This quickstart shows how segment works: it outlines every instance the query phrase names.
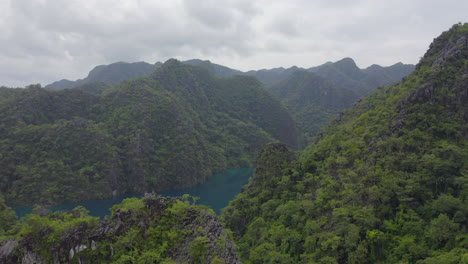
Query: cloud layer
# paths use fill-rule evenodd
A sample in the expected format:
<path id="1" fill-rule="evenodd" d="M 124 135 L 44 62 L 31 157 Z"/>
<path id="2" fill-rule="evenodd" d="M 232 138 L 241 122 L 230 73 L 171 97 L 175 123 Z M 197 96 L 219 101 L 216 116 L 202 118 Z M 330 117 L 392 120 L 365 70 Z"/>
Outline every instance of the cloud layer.
<path id="1" fill-rule="evenodd" d="M 118 61 L 146 61 L 152 63 L 170 58 L 187 59 L 194 58 L 207 59 L 234 68 L 244 70 L 297 65 L 305 68 L 347 57 L 353 57 L 359 66 L 364 67 L 374 64 L 388 65 L 401 61 L 405 63 L 416 63 L 426 50 L 432 39 L 455 23 L 466 22 L 467 0 L 448 0 L 444 1 L 426 0 L 403 1 L 357 0 L 316 1 L 304 0 L 276 1 L 268 0 L 174 0 L 168 1 L 138 0 L 0 0 L 0 9 L 3 13 L 0 23 L 0 85 L 23 86 L 32 83 L 46 84 L 64 78 L 73 80 L 84 77 L 90 69 L 99 64 L 106 64 Z"/>

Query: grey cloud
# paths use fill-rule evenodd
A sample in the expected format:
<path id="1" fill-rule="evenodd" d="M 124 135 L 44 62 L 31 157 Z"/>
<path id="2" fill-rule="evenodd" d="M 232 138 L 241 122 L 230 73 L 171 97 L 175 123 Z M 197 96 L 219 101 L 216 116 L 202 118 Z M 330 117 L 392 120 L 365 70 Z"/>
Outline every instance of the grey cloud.
<path id="1" fill-rule="evenodd" d="M 5 12 L 0 21 L 0 85 L 19 86 L 40 82 L 46 84 L 63 78 L 74 79 L 84 77 L 94 65 L 123 61 L 147 61 L 152 63 L 174 57 L 181 59 L 197 58 L 206 59 L 244 70 L 271 67 L 296 65 L 307 67 L 352 56 L 362 68 L 374 63 L 388 65 L 401 61 L 414 64 L 427 48 L 432 39 L 455 23 L 465 19 L 468 2 L 461 0 L 449 0 L 442 2 L 434 0 L 396 1 L 364 0 L 313 1 L 303 0 L 277 1 L 265 0 L 252 1 L 242 0 L 182 0 L 166 1 L 144 0 L 2 0 L 0 4 L 0 9 Z"/>

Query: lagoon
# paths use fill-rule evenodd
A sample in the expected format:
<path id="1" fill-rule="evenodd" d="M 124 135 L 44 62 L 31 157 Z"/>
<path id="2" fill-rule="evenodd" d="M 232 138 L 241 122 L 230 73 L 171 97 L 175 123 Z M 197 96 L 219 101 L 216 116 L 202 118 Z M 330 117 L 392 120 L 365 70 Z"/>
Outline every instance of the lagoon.
<path id="1" fill-rule="evenodd" d="M 221 173 L 212 176 L 203 184 L 197 185 L 193 187 L 172 190 L 162 191 L 158 193 L 164 196 L 176 197 L 185 194 L 189 194 L 192 196 L 201 197 L 196 203 L 209 206 L 218 214 L 220 214 L 222 208 L 226 207 L 231 200 L 241 191 L 242 186 L 248 183 L 249 179 L 253 174 L 254 168 L 240 168 L 238 169 L 227 170 Z M 126 194 L 103 200 L 92 200 L 69 204 L 64 204 L 50 208 L 51 212 L 62 210 L 70 210 L 78 206 L 84 206 L 90 211 L 90 215 L 97 216 L 103 218 L 107 215 L 110 215 L 110 208 L 114 205 L 122 202 L 123 199 L 127 198 L 136 197 L 140 198 L 144 194 Z M 21 217 L 32 212 L 32 208 L 20 207 L 15 207 L 14 209 L 18 217 Z"/>

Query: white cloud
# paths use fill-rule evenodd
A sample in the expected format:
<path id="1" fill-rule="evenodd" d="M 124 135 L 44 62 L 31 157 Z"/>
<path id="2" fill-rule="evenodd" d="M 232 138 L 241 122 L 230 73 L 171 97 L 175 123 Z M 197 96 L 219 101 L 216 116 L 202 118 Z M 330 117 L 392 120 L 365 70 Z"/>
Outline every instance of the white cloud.
<path id="1" fill-rule="evenodd" d="M 409 1 L 357 0 L 321 1 L 299 0 L 282 1 L 264 0 L 175 0 L 171 1 L 135 0 L 0 0 L 0 8 L 3 12 L 0 22 L 0 85 L 23 86 L 32 83 L 46 84 L 63 78 L 72 79 L 83 78 L 93 66 L 120 61 L 147 61 L 152 63 L 173 57 L 181 59 L 202 58 L 243 70 L 297 65 L 307 67 L 347 57 L 353 57 L 359 66 L 364 67 L 373 64 L 389 65 L 401 61 L 405 63 L 416 63 L 426 50 L 431 41 L 454 23 L 465 22 L 468 2 L 463 0 L 419 0 Z"/>

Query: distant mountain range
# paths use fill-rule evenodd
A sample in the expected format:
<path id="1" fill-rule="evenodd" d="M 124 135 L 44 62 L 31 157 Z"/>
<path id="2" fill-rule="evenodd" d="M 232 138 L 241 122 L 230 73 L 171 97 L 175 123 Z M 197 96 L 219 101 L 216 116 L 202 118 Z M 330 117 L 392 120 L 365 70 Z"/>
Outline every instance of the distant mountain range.
<path id="1" fill-rule="evenodd" d="M 205 60 L 194 59 L 181 62 L 206 69 L 213 75 L 220 78 L 232 77 L 236 75 L 247 75 L 257 77 L 267 88 L 287 78 L 293 73 L 299 71 L 303 71 L 314 72 L 321 76 L 332 80 L 338 84 L 350 86 L 361 93 L 366 92 L 376 86 L 390 84 L 399 80 L 413 71 L 414 65 L 398 63 L 388 67 L 383 67 L 375 64 L 365 69 L 359 69 L 355 63 L 351 58 L 346 58 L 334 63 L 328 62 L 319 66 L 306 69 L 294 66 L 286 69 L 281 67 L 279 68 L 255 70 L 244 72 L 237 70 Z M 100 65 L 91 70 L 87 77 L 75 81 L 65 80 L 65 79 L 46 85 L 45 88 L 57 90 L 80 87 L 85 84 L 100 82 L 112 85 L 114 85 L 126 80 L 148 76 L 163 64 L 159 62 L 152 64 L 144 62 L 126 63 L 128 62 L 118 62 L 107 65 Z"/>
<path id="2" fill-rule="evenodd" d="M 237 70 L 205 60 L 193 59 L 182 62 L 182 63 L 202 68 L 206 70 L 212 75 L 219 78 L 229 78 L 240 75 L 256 77 L 269 91 L 276 95 L 289 110 L 296 120 L 298 130 L 302 131 L 304 135 L 299 145 L 304 146 L 314 136 L 334 117 L 340 112 L 349 107 L 359 98 L 375 90 L 377 87 L 396 83 L 413 71 L 414 65 L 398 63 L 388 67 L 383 67 L 375 64 L 365 69 L 360 69 L 351 58 L 345 58 L 336 62 L 328 62 L 322 65 L 306 69 L 297 67 L 265 69 L 245 72 Z M 143 62 L 129 63 L 119 62 L 114 64 L 97 66 L 90 72 L 86 78 L 75 81 L 62 80 L 48 85 L 44 88 L 56 90 L 71 88 L 79 89 L 89 93 L 98 94 L 125 80 L 148 76 L 163 64 L 159 62 L 152 64 Z"/>

